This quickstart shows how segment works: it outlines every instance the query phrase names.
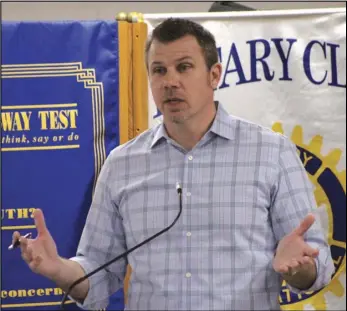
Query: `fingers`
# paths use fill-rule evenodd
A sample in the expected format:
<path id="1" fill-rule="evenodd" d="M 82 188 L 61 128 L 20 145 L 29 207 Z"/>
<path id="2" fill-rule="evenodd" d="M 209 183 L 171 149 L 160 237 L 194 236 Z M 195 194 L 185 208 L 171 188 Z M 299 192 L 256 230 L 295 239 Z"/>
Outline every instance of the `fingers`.
<path id="1" fill-rule="evenodd" d="M 293 274 L 293 271 L 297 271 L 300 266 L 300 263 L 296 261 L 297 262 L 292 262 L 286 265 L 284 264 L 280 266 L 276 269 L 277 268 L 273 269 L 278 273 L 283 274 Z"/>
<path id="2" fill-rule="evenodd" d="M 311 246 L 307 246 L 304 250 L 304 255 L 312 258 L 316 258 L 319 254 L 319 249 L 310 247 Z"/>
<path id="3" fill-rule="evenodd" d="M 20 234 L 18 231 L 15 231 L 12 236 L 12 243 L 10 244 L 14 245 L 16 241 L 17 241 L 19 240 L 21 235 Z"/>
<path id="4" fill-rule="evenodd" d="M 32 252 L 31 248 L 28 247 L 28 239 L 22 236 L 19 239 L 21 251 L 21 254 L 24 261 L 28 263 L 32 260 Z"/>
<path id="5" fill-rule="evenodd" d="M 288 273 L 289 269 L 289 266 L 285 265 L 282 265 L 280 266 L 276 269 L 277 268 L 273 269 L 277 272 L 281 274 L 285 274 Z"/>
<path id="6" fill-rule="evenodd" d="M 298 260 L 301 265 L 311 264 L 313 261 L 312 257 L 308 256 L 304 256 L 299 260 Z"/>
<path id="7" fill-rule="evenodd" d="M 275 271 L 281 274 L 286 274 L 290 276 L 294 276 L 301 268 L 303 266 L 307 264 L 311 264 L 314 263 L 314 259 L 308 256 L 303 256 L 303 257 L 295 259 L 291 259 L 293 260 L 283 263 L 279 264 L 277 263 L 273 265 Z"/>
<path id="8" fill-rule="evenodd" d="M 42 261 L 42 257 L 40 256 L 36 256 L 35 258 L 31 258 L 33 259 L 28 263 L 31 270 L 35 271 L 38 267 Z"/>
<path id="9" fill-rule="evenodd" d="M 24 239 L 31 237 L 31 233 L 26 234 L 25 236 L 21 236 L 19 232 L 17 231 L 15 231 L 12 236 L 12 242 L 8 249 L 13 249 L 19 246 L 20 246 L 20 242 Z"/>
<path id="10" fill-rule="evenodd" d="M 299 260 L 293 259 L 290 264 L 290 268 L 293 270 L 294 270 L 300 266 L 300 264 Z"/>
<path id="11" fill-rule="evenodd" d="M 47 229 L 43 213 L 41 209 L 36 209 L 34 212 L 34 219 L 37 231 L 38 231 L 38 235 L 42 235 L 48 232 L 48 229 Z"/>
<path id="12" fill-rule="evenodd" d="M 27 248 L 21 252 L 22 259 L 29 265 L 33 258 L 33 256 L 31 248 Z"/>
<path id="13" fill-rule="evenodd" d="M 23 259 L 29 266 L 34 272 L 42 261 L 42 257 L 39 255 L 34 253 L 32 246 L 28 241 L 27 239 L 21 239 L 21 255 Z"/>
<path id="14" fill-rule="evenodd" d="M 293 271 L 296 271 L 300 265 L 300 262 L 298 260 L 294 259 L 286 265 L 282 265 L 280 271 L 281 269 L 281 273 L 288 273 L 293 274 Z"/>
<path id="15" fill-rule="evenodd" d="M 12 240 L 12 245 L 13 245 L 17 242 L 15 241 L 19 241 L 19 246 L 21 250 L 21 255 L 24 261 L 29 264 L 31 262 L 32 258 L 32 251 L 30 247 L 29 246 L 29 240 L 25 236 L 21 236 L 19 232 L 17 231 L 13 233 Z"/>
<path id="16" fill-rule="evenodd" d="M 37 269 L 42 261 L 42 258 L 37 249 L 38 248 L 33 245 L 35 244 L 35 240 L 33 240 L 26 237 L 31 235 L 30 234 L 24 235 L 26 236 L 21 236 L 19 232 L 17 231 L 13 233 L 12 238 L 12 245 L 14 245 L 16 241 L 19 241 L 19 246 L 21 250 L 21 256 L 24 261 L 29 265 L 30 269 L 37 273 Z"/>
<path id="17" fill-rule="evenodd" d="M 308 214 L 300 224 L 293 232 L 298 235 L 301 236 L 303 236 L 313 224 L 315 221 L 315 216 L 312 214 Z"/>
<path id="18" fill-rule="evenodd" d="M 28 243 L 28 239 L 26 237 L 22 236 L 19 238 L 19 240 L 21 249 L 23 250 L 21 251 L 26 250 Z"/>

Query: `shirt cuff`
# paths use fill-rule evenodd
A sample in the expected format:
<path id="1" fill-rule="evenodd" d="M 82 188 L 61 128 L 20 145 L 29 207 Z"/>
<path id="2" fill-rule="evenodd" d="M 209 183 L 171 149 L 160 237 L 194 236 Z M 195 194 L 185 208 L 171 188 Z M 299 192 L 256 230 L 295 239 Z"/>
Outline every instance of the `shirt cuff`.
<path id="1" fill-rule="evenodd" d="M 321 249 L 317 258 L 314 259 L 316 266 L 317 274 L 316 279 L 310 288 L 304 290 L 298 289 L 292 286 L 288 283 L 286 283 L 289 290 L 294 293 L 298 294 L 302 294 L 306 292 L 316 291 L 321 289 L 330 283 L 332 277 L 335 269 L 330 253 L 330 249 L 322 251 Z"/>
<path id="2" fill-rule="evenodd" d="M 99 310 L 107 307 L 109 303 L 109 297 L 107 288 L 106 273 L 103 269 L 95 274 L 88 278 L 89 282 L 89 288 L 88 293 L 83 303 L 76 301 L 73 297 L 69 296 L 69 298 L 75 302 L 77 306 L 85 310 Z M 97 264 L 92 262 L 81 256 L 77 256 L 69 259 L 78 263 L 79 263 L 85 272 L 87 274 L 99 267 Z"/>

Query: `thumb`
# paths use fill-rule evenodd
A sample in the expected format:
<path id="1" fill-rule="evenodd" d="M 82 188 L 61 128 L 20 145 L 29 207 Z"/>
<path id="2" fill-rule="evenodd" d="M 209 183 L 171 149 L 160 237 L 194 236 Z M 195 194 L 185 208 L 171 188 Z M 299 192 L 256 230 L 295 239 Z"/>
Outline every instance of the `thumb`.
<path id="1" fill-rule="evenodd" d="M 294 229 L 293 233 L 300 236 L 303 236 L 313 224 L 315 221 L 315 216 L 312 214 L 308 214 L 296 229 Z"/>
<path id="2" fill-rule="evenodd" d="M 36 209 L 34 212 L 34 219 L 36 227 L 39 236 L 40 235 L 46 234 L 48 233 L 48 229 L 47 229 L 43 213 L 41 209 Z"/>

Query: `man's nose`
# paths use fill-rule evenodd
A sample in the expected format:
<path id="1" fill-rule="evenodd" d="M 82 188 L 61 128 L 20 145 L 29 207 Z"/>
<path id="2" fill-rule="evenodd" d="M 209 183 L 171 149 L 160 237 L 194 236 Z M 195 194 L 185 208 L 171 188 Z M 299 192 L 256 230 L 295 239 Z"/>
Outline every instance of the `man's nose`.
<path id="1" fill-rule="evenodd" d="M 163 84 L 165 88 L 176 87 L 180 86 L 179 85 L 179 74 L 177 72 L 169 71 L 168 71 L 164 78 Z"/>

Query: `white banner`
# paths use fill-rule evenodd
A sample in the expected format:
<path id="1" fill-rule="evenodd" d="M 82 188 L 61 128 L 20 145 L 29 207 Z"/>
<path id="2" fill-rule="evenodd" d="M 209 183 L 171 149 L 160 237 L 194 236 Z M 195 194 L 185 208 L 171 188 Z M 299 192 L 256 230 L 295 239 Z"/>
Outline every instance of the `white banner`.
<path id="1" fill-rule="evenodd" d="M 223 68 L 223 74 L 215 96 L 231 114 L 241 117 L 283 133 L 295 142 L 308 174 L 315 187 L 315 194 L 318 205 L 317 213 L 324 225 L 337 271 L 330 285 L 318 292 L 301 295 L 293 294 L 283 286 L 279 298 L 282 308 L 288 310 L 343 310 L 346 305 L 345 289 L 346 285 L 345 266 L 346 262 L 346 81 L 346 9 L 327 10 L 319 10 L 228 13 L 180 14 L 173 17 L 185 17 L 200 23 L 214 34 Z M 150 31 L 164 19 L 173 15 L 144 15 Z M 150 127 L 162 121 L 150 96 L 149 121 Z"/>

